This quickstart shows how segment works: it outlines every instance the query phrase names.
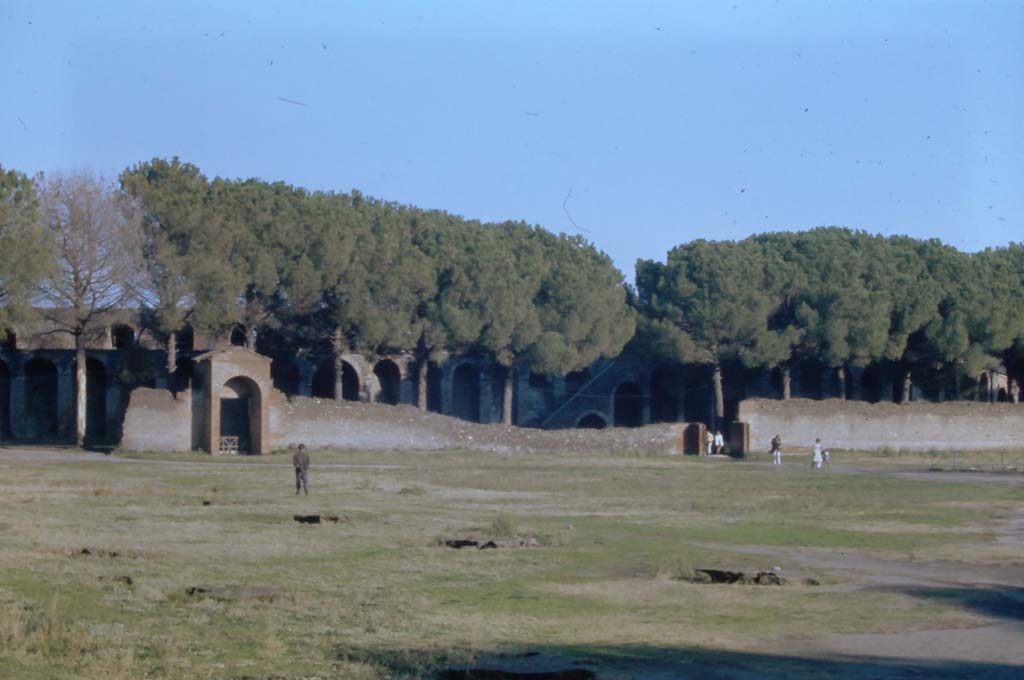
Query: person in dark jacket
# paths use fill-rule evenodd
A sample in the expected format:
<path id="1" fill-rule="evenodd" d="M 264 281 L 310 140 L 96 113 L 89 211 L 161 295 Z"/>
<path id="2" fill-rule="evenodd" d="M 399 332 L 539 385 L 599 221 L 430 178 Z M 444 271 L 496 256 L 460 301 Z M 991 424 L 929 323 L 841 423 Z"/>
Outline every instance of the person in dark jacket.
<path id="1" fill-rule="evenodd" d="M 296 495 L 298 495 L 301 488 L 308 496 L 308 470 L 310 463 L 310 459 L 306 449 L 305 444 L 300 443 L 296 452 L 293 456 L 293 465 L 295 470 L 296 490 Z"/>
<path id="2" fill-rule="evenodd" d="M 773 459 L 773 465 L 782 465 L 782 451 L 781 453 L 782 440 L 780 435 L 777 433 L 771 442 L 771 451 Z"/>

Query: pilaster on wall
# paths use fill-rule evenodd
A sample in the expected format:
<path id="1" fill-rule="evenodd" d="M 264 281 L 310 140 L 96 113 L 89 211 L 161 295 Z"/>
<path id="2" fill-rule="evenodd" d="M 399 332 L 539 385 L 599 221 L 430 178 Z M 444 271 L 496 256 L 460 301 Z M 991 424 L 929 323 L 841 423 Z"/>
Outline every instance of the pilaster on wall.
<path id="1" fill-rule="evenodd" d="M 26 419 L 25 407 L 27 396 L 27 382 L 24 370 L 24 358 L 19 354 L 13 354 L 8 364 L 12 374 L 12 380 L 9 399 L 10 428 L 12 436 L 16 439 L 26 438 L 28 434 L 25 429 Z"/>
<path id="2" fill-rule="evenodd" d="M 492 375 L 490 371 L 482 370 L 478 370 L 478 391 L 479 399 L 478 406 L 479 410 L 478 417 L 479 422 L 484 423 L 489 423 L 494 422 L 493 415 L 493 396 L 490 382 Z"/>

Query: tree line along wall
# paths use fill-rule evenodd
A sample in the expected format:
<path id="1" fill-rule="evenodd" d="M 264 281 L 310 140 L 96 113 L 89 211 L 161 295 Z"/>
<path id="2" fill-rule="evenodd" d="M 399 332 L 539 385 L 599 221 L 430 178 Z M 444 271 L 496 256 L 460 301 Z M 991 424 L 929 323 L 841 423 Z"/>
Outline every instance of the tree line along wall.
<path id="1" fill-rule="evenodd" d="M 312 191 L 278 182 L 204 177 L 195 165 L 155 158 L 124 170 L 116 186 L 84 173 L 32 177 L 16 172 L 0 172 L 0 329 L 33 322 L 33 295 L 49 302 L 34 308 L 79 350 L 78 391 L 85 397 L 87 372 L 82 338 L 107 332 L 106 344 L 125 346 L 132 337 L 105 326 L 105 315 L 120 306 L 141 305 L 149 335 L 167 348 L 167 373 L 187 378 L 188 357 L 175 358 L 179 337 L 190 327 L 280 359 L 274 378 L 293 393 L 395 403 L 410 400 L 469 419 L 488 420 L 500 403 L 503 421 L 551 427 L 619 425 L 698 417 L 718 424 L 733 419 L 740 399 L 765 391 L 762 381 L 784 397 L 806 395 L 875 400 L 1015 399 L 1024 362 L 1024 309 L 1016 302 L 1024 285 L 1024 248 L 1018 244 L 967 254 L 934 240 L 872 234 L 838 227 L 760 234 L 738 241 L 693 240 L 670 249 L 663 261 L 640 261 L 635 286 L 627 285 L 608 257 L 587 240 L 519 222 L 486 223 L 351 193 Z M 102 242 L 118 264 L 104 271 L 131 273 L 100 304 L 94 295 L 66 297 L 69 272 L 88 278 L 64 243 L 86 248 Z M 622 348 L 663 369 L 625 370 Z M 74 408 L 76 433 L 81 436 L 85 405 Z M 470 360 L 446 375 L 451 356 Z M 390 358 L 363 367 L 358 357 Z M 993 386 L 998 375 L 1007 375 L 1006 388 Z M 402 373 L 411 360 L 420 374 Z M 96 215 L 95 219 L 67 219 L 68 215 Z M 98 210 L 73 210 L 87 203 Z"/>

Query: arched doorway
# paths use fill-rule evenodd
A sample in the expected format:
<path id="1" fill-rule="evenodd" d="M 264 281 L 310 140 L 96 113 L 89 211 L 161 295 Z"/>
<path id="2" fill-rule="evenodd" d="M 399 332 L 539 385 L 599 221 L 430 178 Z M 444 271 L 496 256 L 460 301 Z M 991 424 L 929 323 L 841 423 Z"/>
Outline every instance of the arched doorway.
<path id="1" fill-rule="evenodd" d="M 25 438 L 34 440 L 55 439 L 58 434 L 57 390 L 58 375 L 56 366 L 49 360 L 37 356 L 25 365 Z"/>
<path id="2" fill-rule="evenodd" d="M 236 325 L 232 330 L 230 336 L 230 344 L 234 346 L 245 346 L 246 340 L 246 329 L 240 325 Z"/>
<path id="3" fill-rule="evenodd" d="M 359 401 L 361 390 L 361 383 L 358 372 L 353 365 L 346 361 L 342 361 L 342 398 L 347 401 Z"/>
<path id="4" fill-rule="evenodd" d="M 990 402 L 990 382 L 988 372 L 984 372 L 979 376 L 978 387 L 978 400 L 984 402 Z"/>
<path id="5" fill-rule="evenodd" d="M 384 359 L 377 362 L 373 370 L 374 374 L 378 381 L 380 389 L 376 397 L 377 402 L 386 404 L 395 405 L 399 403 L 401 398 L 401 371 L 395 362 L 388 359 Z"/>
<path id="6" fill-rule="evenodd" d="M 12 435 L 10 427 L 10 403 L 11 383 L 12 379 L 11 372 L 6 363 L 0 360 L 0 440 L 10 439 Z"/>
<path id="7" fill-rule="evenodd" d="M 238 437 L 238 453 L 249 453 L 260 450 L 261 426 L 261 398 L 259 386 L 249 378 L 239 376 L 226 381 L 220 392 L 220 437 Z"/>
<path id="8" fill-rule="evenodd" d="M 464 420 L 475 422 L 479 422 L 480 416 L 480 396 L 479 391 L 480 375 L 478 369 L 470 364 L 464 363 L 457 367 L 454 374 L 452 392 L 453 415 Z"/>
<path id="9" fill-rule="evenodd" d="M 624 382 L 617 387 L 614 394 L 614 426 L 619 427 L 638 427 L 642 425 L 643 403 L 643 394 L 641 388 L 634 382 Z"/>
<path id="10" fill-rule="evenodd" d="M 596 413 L 588 413 L 579 419 L 576 426 L 579 429 L 604 429 L 607 425 L 605 418 Z"/>
<path id="11" fill-rule="evenodd" d="M 112 327 L 111 332 L 111 341 L 113 349 L 127 349 L 134 346 L 136 338 L 135 330 L 129 325 L 119 324 Z"/>

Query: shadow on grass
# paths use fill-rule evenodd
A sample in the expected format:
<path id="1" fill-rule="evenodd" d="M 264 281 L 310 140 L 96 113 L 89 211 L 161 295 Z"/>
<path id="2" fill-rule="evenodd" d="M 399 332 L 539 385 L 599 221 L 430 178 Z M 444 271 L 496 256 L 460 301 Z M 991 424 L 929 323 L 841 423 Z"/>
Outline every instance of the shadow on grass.
<path id="1" fill-rule="evenodd" d="M 852 678 L 856 680 L 903 680 L 909 678 L 1016 680 L 1022 677 L 1024 666 L 1006 663 L 989 663 L 935 659 L 899 659 L 871 656 L 847 656 L 820 658 L 805 656 L 712 650 L 693 647 L 664 647 L 640 645 L 606 646 L 580 646 L 517 645 L 514 652 L 477 650 L 473 653 L 452 650 L 445 654 L 419 650 L 403 650 L 338 648 L 338 660 L 357 661 L 378 667 L 393 678 L 431 678 L 443 680 L 556 680 L 581 677 L 607 678 L 627 678 L 737 680 L 819 678 L 823 679 Z"/>
<path id="2" fill-rule="evenodd" d="M 1019 622 L 1024 621 L 1024 587 L 1008 586 L 987 586 L 965 587 L 961 586 L 939 587 L 897 587 L 874 588 L 873 590 L 908 595 L 922 599 L 936 601 L 949 605 L 955 605 L 963 609 L 987 616 Z M 1020 672 L 1024 678 L 1024 668 Z"/>

